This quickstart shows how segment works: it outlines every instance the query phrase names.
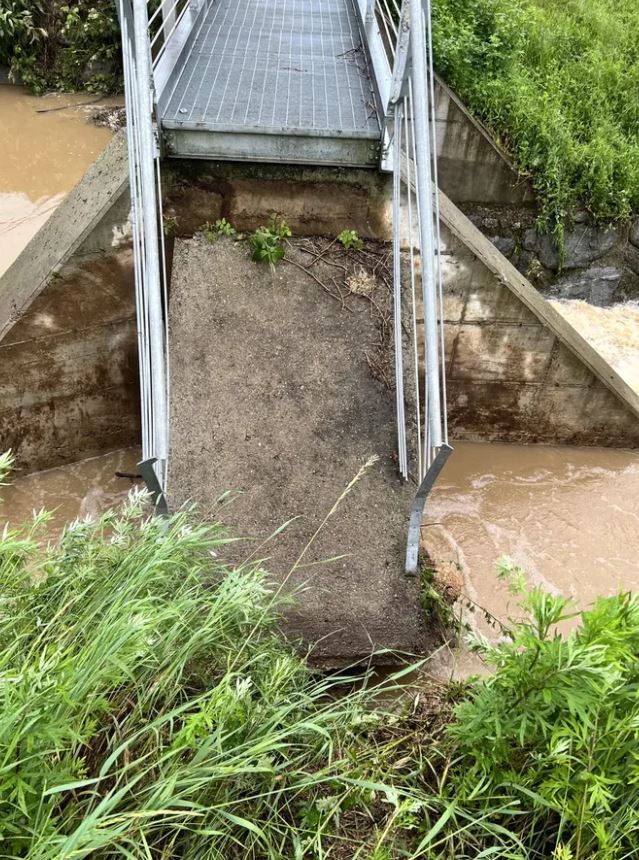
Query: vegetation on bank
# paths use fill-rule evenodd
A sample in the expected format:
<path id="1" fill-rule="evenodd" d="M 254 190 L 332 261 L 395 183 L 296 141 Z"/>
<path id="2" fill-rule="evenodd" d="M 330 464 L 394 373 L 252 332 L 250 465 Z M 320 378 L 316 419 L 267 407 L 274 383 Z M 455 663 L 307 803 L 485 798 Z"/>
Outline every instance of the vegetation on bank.
<path id="1" fill-rule="evenodd" d="M 86 90 L 91 92 L 108 93 L 121 90 L 121 69 L 119 25 L 114 0 L 14 0 L 5 0 L 0 6 L 0 65 L 8 66 L 11 74 L 38 94 L 50 88 L 67 91 Z"/>
<path id="2" fill-rule="evenodd" d="M 442 77 L 486 124 L 524 172 L 529 174 L 538 196 L 542 218 L 560 238 L 576 207 L 585 206 L 595 220 L 622 219 L 639 210 L 639 4 L 634 0 L 433 0 L 433 35 L 436 66 Z"/>
<path id="3" fill-rule="evenodd" d="M 218 525 L 198 522 L 191 511 L 149 520 L 143 496 L 134 494 L 121 510 L 68 525 L 58 546 L 44 547 L 38 539 L 48 517 L 42 512 L 27 526 L 5 529 L 0 538 L 0 836 L 3 856 L 34 858 L 190 858 L 276 860 L 380 860 L 500 857 L 515 860 L 618 860 L 635 855 L 639 814 L 638 701 L 639 603 L 627 594 L 598 602 L 572 634 L 561 637 L 553 629 L 570 612 L 564 600 L 523 587 L 519 571 L 505 570 L 528 618 L 512 625 L 508 642 L 495 646 L 477 644 L 495 671 L 490 678 L 463 686 L 432 684 L 390 699 L 365 686 L 354 691 L 346 679 L 315 678 L 274 630 L 281 601 L 259 562 L 231 568 L 222 561 L 226 539 Z"/>

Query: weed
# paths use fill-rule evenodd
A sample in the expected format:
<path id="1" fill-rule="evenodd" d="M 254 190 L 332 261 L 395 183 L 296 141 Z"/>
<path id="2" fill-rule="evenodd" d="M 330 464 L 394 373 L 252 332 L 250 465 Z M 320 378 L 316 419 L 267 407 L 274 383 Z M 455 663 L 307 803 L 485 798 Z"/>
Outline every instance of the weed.
<path id="1" fill-rule="evenodd" d="M 345 249 L 350 250 L 348 249 L 360 250 L 363 248 L 364 244 L 356 231 L 349 229 L 345 229 L 337 236 L 337 240 L 342 244 Z"/>
<path id="2" fill-rule="evenodd" d="M 274 214 L 270 218 L 268 226 L 262 226 L 253 234 L 249 238 L 249 243 L 252 254 L 252 259 L 257 262 L 263 262 L 273 266 L 284 258 L 283 240 L 293 235 L 289 226 L 282 218 Z"/>
<path id="3" fill-rule="evenodd" d="M 205 222 L 205 224 L 200 227 L 200 231 L 205 237 L 209 243 L 214 243 L 221 237 L 231 237 L 236 235 L 236 230 L 232 226 L 225 218 L 217 219 L 212 225 L 210 222 Z"/>
<path id="4" fill-rule="evenodd" d="M 472 689 L 468 700 L 459 706 L 449 733 L 456 746 L 450 792 L 479 817 L 498 798 L 511 809 L 501 815 L 501 823 L 517 835 L 530 857 L 569 857 L 573 860 L 601 860 L 633 856 L 639 834 L 639 782 L 637 778 L 637 751 L 639 739 L 639 701 L 635 693 L 639 682 L 639 601 L 626 593 L 600 600 L 580 616 L 581 626 L 563 636 L 556 627 L 578 616 L 567 600 L 536 588 L 526 590 L 521 569 L 503 561 L 500 575 L 508 581 L 525 614 L 524 620 L 510 621 L 511 641 L 494 646 L 480 641 L 477 646 L 495 673 Z"/>
<path id="5" fill-rule="evenodd" d="M 216 220 L 214 227 L 218 235 L 219 236 L 223 236 L 230 237 L 236 235 L 236 229 L 224 218 Z"/>
<path id="6" fill-rule="evenodd" d="M 166 213 L 163 217 L 163 228 L 165 236 L 172 236 L 175 232 L 178 223 L 178 219 L 174 216 L 166 215 Z"/>

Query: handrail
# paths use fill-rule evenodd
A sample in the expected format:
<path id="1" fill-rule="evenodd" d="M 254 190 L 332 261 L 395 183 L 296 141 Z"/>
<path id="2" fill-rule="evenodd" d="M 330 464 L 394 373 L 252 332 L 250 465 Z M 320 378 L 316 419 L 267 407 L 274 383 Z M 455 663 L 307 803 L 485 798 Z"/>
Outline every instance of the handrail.
<path id="1" fill-rule="evenodd" d="M 142 446 L 141 471 L 154 497 L 156 508 L 164 510 L 168 456 L 168 409 L 167 296 L 157 129 L 154 125 L 154 91 L 147 0 L 117 0 L 122 39 L 131 201 L 141 402 Z"/>
<path id="2" fill-rule="evenodd" d="M 402 478 L 415 476 L 419 485 L 411 517 L 406 558 L 406 573 L 416 574 L 421 515 L 428 493 L 449 454 L 446 402 L 442 281 L 440 261 L 439 203 L 437 173 L 434 80 L 430 18 L 430 0 L 403 0 L 400 9 L 396 0 L 375 0 L 375 13 L 379 29 L 383 31 L 387 56 L 394 66 L 386 113 L 386 158 L 392 166 L 394 179 L 393 216 L 396 395 L 398 458 Z M 407 402 L 414 406 L 414 418 L 406 417 Z M 408 278 L 404 262 L 408 258 Z"/>
<path id="3" fill-rule="evenodd" d="M 200 13 L 210 5 L 211 0 L 147 0 L 148 34 L 151 52 L 156 101 L 160 104 L 164 91 L 170 83 L 175 72 L 179 72 L 183 55 L 189 48 L 200 18 Z"/>

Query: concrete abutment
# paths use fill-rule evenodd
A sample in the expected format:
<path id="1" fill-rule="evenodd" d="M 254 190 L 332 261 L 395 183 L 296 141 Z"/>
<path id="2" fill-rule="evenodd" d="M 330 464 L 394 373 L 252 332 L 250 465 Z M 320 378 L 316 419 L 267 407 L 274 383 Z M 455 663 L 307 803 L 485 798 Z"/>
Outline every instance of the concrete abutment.
<path id="1" fill-rule="evenodd" d="M 129 206 L 125 142 L 119 135 L 0 280 L 0 367 L 0 448 L 13 448 L 20 468 L 30 472 L 138 441 L 139 418 L 134 295 L 128 216 Z M 638 443 L 639 397 L 471 223 L 450 199 L 442 197 L 443 254 L 449 407 L 452 436 L 462 439 L 635 447 Z M 274 212 L 283 215 L 297 235 L 336 235 L 344 228 L 356 229 L 363 237 L 387 240 L 390 234 L 390 177 L 366 170 L 173 161 L 164 164 L 166 226 L 174 237 L 189 237 L 205 223 L 224 217 L 240 230 L 254 230 Z"/>

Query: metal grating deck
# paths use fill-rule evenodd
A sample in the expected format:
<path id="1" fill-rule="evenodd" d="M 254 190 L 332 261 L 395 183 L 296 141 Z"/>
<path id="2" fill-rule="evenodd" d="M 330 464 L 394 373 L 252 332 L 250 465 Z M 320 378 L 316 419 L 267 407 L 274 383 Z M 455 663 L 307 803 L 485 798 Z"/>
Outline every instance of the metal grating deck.
<path id="1" fill-rule="evenodd" d="M 190 51 L 178 75 L 165 91 L 158 108 L 169 155 L 176 156 L 374 165 L 378 162 L 380 129 L 367 60 L 352 0 L 214 0 L 204 11 Z"/>

